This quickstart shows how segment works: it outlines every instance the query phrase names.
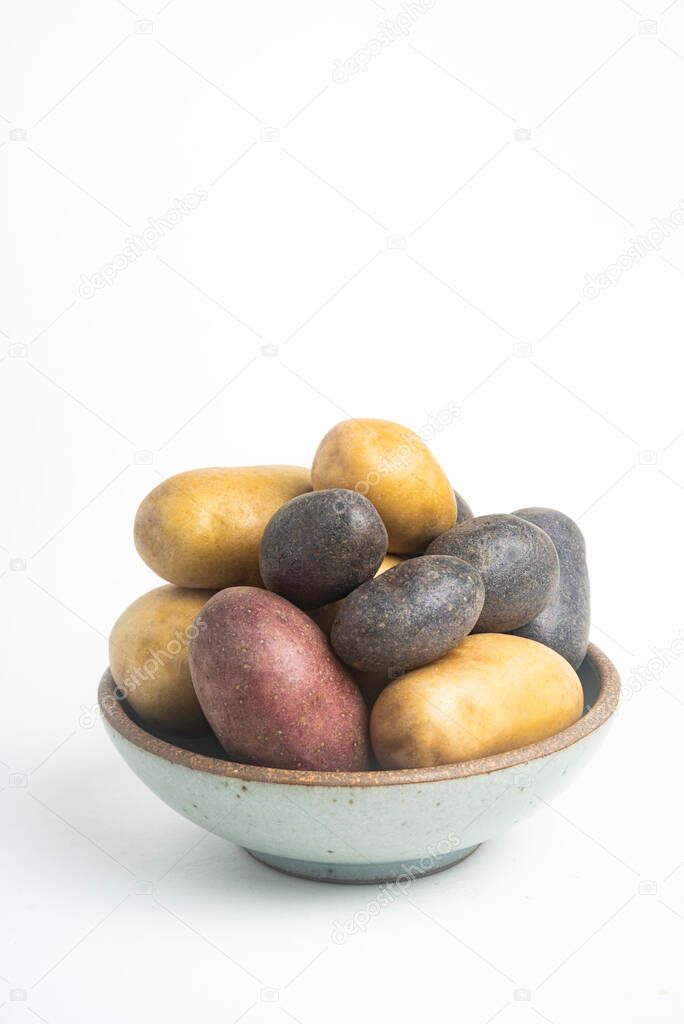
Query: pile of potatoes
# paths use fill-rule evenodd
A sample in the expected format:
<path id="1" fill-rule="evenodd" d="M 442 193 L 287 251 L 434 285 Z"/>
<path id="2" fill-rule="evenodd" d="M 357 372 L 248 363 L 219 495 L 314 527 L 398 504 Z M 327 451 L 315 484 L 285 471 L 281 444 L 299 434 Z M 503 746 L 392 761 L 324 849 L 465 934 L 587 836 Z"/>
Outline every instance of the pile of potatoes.
<path id="1" fill-rule="evenodd" d="M 145 593 L 120 615 L 110 637 L 110 667 L 120 693 L 141 721 L 156 731 L 190 737 L 212 730 L 231 760 L 279 768 L 329 771 L 410 768 L 459 762 L 525 746 L 565 729 L 583 714 L 583 693 L 576 670 L 586 655 L 589 623 L 589 589 L 583 537 L 575 523 L 561 512 L 539 507 L 475 518 L 420 437 L 396 423 L 356 418 L 336 425 L 320 442 L 310 470 L 289 466 L 201 469 L 181 473 L 161 483 L 142 501 L 135 519 L 135 545 L 144 562 L 170 584 Z"/>

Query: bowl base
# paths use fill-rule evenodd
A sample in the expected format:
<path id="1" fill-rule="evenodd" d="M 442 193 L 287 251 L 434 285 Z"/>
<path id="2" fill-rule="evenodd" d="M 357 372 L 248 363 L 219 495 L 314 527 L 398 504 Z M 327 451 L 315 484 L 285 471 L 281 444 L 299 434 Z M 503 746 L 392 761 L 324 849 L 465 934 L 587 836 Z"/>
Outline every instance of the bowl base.
<path id="1" fill-rule="evenodd" d="M 457 850 L 437 857 L 432 856 L 411 860 L 383 863 L 354 864 L 346 863 L 329 863 L 285 858 L 247 849 L 248 853 L 259 862 L 286 874 L 305 879 L 331 883 L 356 884 L 374 884 L 395 882 L 401 884 L 445 870 L 462 861 L 477 849 L 480 844 L 471 847 Z"/>

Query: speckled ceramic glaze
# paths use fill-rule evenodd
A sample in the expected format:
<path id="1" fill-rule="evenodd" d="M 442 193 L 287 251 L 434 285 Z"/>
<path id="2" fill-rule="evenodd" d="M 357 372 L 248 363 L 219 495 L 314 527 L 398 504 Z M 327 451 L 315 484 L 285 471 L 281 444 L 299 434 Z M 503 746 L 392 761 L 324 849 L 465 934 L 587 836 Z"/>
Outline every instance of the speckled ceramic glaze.
<path id="1" fill-rule="evenodd" d="M 579 672 L 585 695 L 585 715 L 574 725 L 549 739 L 521 749 L 468 762 L 432 768 L 369 772 L 311 772 L 257 767 L 226 761 L 212 738 L 173 740 L 142 728 L 125 702 L 118 701 L 110 672 L 105 673 L 99 688 L 99 703 L 112 741 L 131 768 L 160 798 L 191 821 L 246 848 L 256 859 L 295 876 L 335 882 L 376 882 L 419 877 L 458 863 L 480 844 L 530 815 L 542 800 L 551 797 L 584 765 L 601 739 L 618 702 L 620 682 L 613 664 L 592 644 Z"/>

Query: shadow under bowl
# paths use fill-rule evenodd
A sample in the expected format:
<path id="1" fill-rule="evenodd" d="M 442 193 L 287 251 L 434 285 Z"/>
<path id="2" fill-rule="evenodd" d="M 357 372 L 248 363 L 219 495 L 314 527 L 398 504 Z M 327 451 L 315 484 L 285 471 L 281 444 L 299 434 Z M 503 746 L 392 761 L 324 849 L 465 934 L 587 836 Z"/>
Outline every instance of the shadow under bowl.
<path id="1" fill-rule="evenodd" d="M 320 881 L 362 883 L 409 880 L 448 868 L 468 856 L 478 845 L 518 823 L 571 780 L 596 749 L 619 702 L 619 675 L 609 659 L 592 643 L 579 672 L 585 699 L 584 715 L 565 731 L 523 748 L 457 764 L 400 770 L 357 772 L 326 772 L 269 768 L 231 762 L 214 737 L 172 737 L 144 726 L 125 700 L 120 699 L 110 671 L 105 672 L 98 691 L 98 700 L 109 737 L 129 766 L 156 795 L 190 821 L 241 846 L 261 862 L 290 874 Z"/>

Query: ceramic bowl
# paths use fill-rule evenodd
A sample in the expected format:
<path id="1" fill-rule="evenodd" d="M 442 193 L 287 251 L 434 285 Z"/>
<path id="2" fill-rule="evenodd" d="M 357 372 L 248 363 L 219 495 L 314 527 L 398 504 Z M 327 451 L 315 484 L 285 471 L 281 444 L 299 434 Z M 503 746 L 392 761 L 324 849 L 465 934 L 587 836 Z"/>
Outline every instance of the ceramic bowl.
<path id="1" fill-rule="evenodd" d="M 613 664 L 594 644 L 579 671 L 585 695 L 585 714 L 574 725 L 542 742 L 487 758 L 431 768 L 364 772 L 326 772 L 276 769 L 229 762 L 213 737 L 182 739 L 169 737 L 143 727 L 125 701 L 119 700 L 111 673 L 105 673 L 99 688 L 99 702 L 108 734 L 126 762 L 152 791 L 190 821 L 247 849 L 259 861 L 293 875 L 331 882 L 378 882 L 417 878 L 456 864 L 485 842 L 525 818 L 573 777 L 587 761 L 602 738 L 618 702 L 620 682 Z"/>

